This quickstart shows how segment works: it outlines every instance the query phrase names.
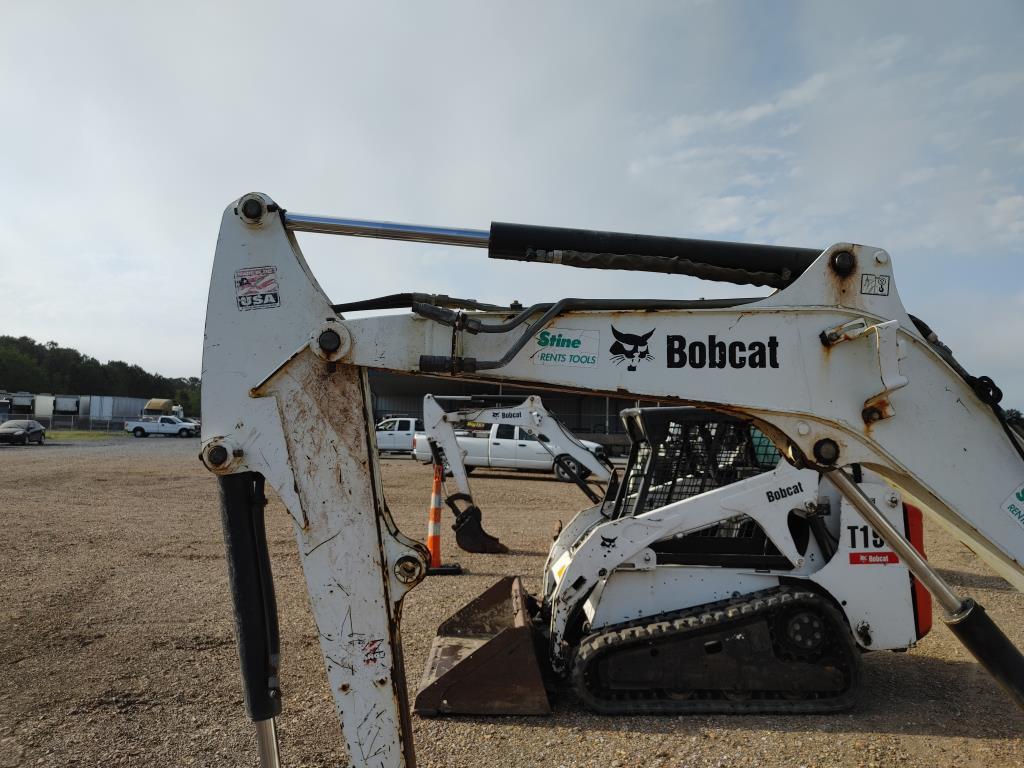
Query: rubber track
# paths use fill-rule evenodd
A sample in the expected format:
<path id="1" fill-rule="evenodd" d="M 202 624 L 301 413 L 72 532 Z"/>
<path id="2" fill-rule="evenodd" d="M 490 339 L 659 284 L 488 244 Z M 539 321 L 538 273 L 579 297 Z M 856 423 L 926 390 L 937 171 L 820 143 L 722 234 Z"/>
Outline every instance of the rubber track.
<path id="1" fill-rule="evenodd" d="M 602 714 L 631 714 L 780 713 L 803 714 L 835 712 L 850 708 L 855 702 L 860 679 L 860 654 L 842 616 L 832 604 L 817 594 L 782 587 L 736 599 L 719 602 L 606 628 L 585 638 L 579 645 L 574 661 L 571 677 L 575 692 L 587 707 Z M 760 614 L 769 622 L 778 611 L 807 603 L 831 621 L 834 631 L 832 641 L 842 646 L 850 663 L 844 671 L 851 681 L 847 690 L 834 696 L 795 699 L 787 697 L 728 699 L 726 691 L 711 698 L 675 699 L 659 698 L 659 691 L 622 693 L 614 699 L 601 698 L 600 694 L 591 690 L 587 678 L 588 668 L 610 652 L 686 634 L 720 630 L 735 621 L 746 621 Z"/>

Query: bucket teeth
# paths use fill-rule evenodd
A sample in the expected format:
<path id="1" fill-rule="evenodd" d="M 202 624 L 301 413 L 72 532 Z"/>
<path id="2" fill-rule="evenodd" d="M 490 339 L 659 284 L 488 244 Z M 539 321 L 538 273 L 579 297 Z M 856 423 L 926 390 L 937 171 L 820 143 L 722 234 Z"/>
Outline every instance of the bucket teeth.
<path id="1" fill-rule="evenodd" d="M 414 711 L 423 717 L 449 714 L 510 715 L 548 715 L 551 710 L 537 656 L 535 632 L 528 611 L 528 597 L 518 577 L 505 577 L 442 623 L 432 645 L 422 681 L 414 703 Z"/>

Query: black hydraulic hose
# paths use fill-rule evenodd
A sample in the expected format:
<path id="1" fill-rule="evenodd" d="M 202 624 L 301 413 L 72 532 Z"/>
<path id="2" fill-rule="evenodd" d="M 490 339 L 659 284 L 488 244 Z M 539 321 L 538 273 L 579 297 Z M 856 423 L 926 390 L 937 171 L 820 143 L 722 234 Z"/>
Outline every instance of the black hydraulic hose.
<path id="1" fill-rule="evenodd" d="M 427 373 L 454 372 L 471 372 L 504 367 L 520 352 L 535 332 L 556 317 L 568 312 L 583 311 L 650 311 L 727 308 L 760 301 L 759 297 L 748 298 L 696 300 L 639 299 L 635 300 L 566 298 L 550 305 L 534 305 L 537 309 L 546 306 L 547 308 L 540 317 L 529 325 L 520 337 L 500 359 L 487 361 L 474 358 L 454 358 L 447 356 L 421 355 L 420 360 L 420 371 Z M 474 332 L 470 322 L 476 322 L 475 332 L 502 332 L 521 324 L 536 308 L 532 307 L 507 323 L 493 325 L 481 323 L 474 318 L 457 320 L 447 324 L 455 325 L 461 321 L 467 331 Z M 435 313 L 432 318 L 444 323 Z"/>

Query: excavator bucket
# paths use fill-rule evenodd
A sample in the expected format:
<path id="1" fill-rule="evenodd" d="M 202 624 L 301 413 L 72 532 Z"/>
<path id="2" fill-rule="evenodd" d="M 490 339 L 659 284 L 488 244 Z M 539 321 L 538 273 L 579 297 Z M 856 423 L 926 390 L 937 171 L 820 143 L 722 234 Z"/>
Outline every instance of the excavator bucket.
<path id="1" fill-rule="evenodd" d="M 432 645 L 427 664 L 414 705 L 414 712 L 424 716 L 451 714 L 503 715 L 548 715 L 551 710 L 538 658 L 536 635 L 529 612 L 529 598 L 518 577 L 505 577 L 442 623 Z"/>
<path id="2" fill-rule="evenodd" d="M 453 526 L 455 533 L 457 545 L 464 551 L 473 553 L 496 554 L 504 554 L 509 552 L 508 548 L 497 538 L 487 533 L 482 526 L 482 516 L 479 508 L 471 504 L 472 498 L 464 494 L 453 494 L 446 501 L 457 517 Z M 464 510 L 460 512 L 454 502 L 467 499 L 471 505 Z"/>

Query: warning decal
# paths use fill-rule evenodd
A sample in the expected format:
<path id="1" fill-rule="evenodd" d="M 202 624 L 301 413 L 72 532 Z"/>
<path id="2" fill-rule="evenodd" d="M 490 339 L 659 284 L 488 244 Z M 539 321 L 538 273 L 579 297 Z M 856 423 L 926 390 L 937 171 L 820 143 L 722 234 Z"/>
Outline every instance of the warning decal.
<path id="1" fill-rule="evenodd" d="M 246 310 L 275 307 L 280 305 L 280 295 L 276 266 L 245 267 L 234 273 L 237 306 L 239 310 Z"/>
<path id="2" fill-rule="evenodd" d="M 849 561 L 851 565 L 893 564 L 899 564 L 899 559 L 895 552 L 887 551 L 877 551 L 873 552 L 853 552 L 849 553 Z"/>

